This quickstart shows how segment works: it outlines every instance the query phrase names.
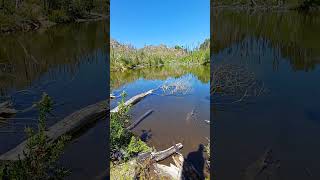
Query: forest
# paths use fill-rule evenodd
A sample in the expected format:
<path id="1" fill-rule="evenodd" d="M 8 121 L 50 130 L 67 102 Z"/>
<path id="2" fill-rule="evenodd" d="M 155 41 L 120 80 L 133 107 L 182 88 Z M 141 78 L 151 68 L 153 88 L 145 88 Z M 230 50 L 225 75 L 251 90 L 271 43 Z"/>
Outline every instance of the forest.
<path id="1" fill-rule="evenodd" d="M 41 28 L 49 27 L 55 24 L 60 23 L 66 23 L 78 21 L 84 21 L 96 19 L 106 18 L 106 13 L 109 7 L 109 3 L 105 0 L 0 0 L 0 32 L 4 33 L 20 31 L 26 31 L 33 30 Z"/>

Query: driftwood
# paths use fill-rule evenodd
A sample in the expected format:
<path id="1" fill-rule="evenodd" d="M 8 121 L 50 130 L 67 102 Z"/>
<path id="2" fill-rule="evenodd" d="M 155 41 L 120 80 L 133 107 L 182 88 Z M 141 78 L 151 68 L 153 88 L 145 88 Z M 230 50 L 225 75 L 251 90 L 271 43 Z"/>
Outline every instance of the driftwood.
<path id="1" fill-rule="evenodd" d="M 180 154 L 177 155 L 179 156 L 172 156 L 173 162 L 174 160 L 175 165 L 174 165 L 170 163 L 170 166 L 162 165 L 163 164 L 154 163 L 155 172 L 159 175 L 162 176 L 168 177 L 171 179 L 182 179 L 182 175 L 184 159 L 182 155 Z"/>
<path id="2" fill-rule="evenodd" d="M 12 103 L 13 102 L 8 101 L 4 101 L 6 102 L 0 103 L 0 117 L 5 117 L 14 115 L 18 113 L 24 113 L 32 110 L 38 105 L 34 104 L 31 106 L 25 109 L 21 110 L 17 110 L 13 108 Z"/>
<path id="3" fill-rule="evenodd" d="M 143 120 L 153 112 L 153 110 L 150 110 L 148 111 L 144 114 L 137 120 L 131 124 L 131 125 L 126 128 L 128 130 L 132 130 L 134 128 Z"/>
<path id="4" fill-rule="evenodd" d="M 0 104 L 0 117 L 3 117 L 13 115 L 17 113 L 18 111 L 12 108 L 12 103 L 10 101 L 6 101 Z"/>
<path id="5" fill-rule="evenodd" d="M 157 162 L 165 159 L 175 153 L 179 152 L 179 150 L 184 146 L 180 143 L 177 144 L 165 150 L 156 152 L 151 152 L 143 153 L 138 155 L 138 160 L 141 161 L 142 161 L 148 158 Z"/>
<path id="6" fill-rule="evenodd" d="M 101 102 L 91 105 L 88 106 L 82 109 L 71 114 L 63 119 L 52 126 L 45 132 L 49 142 L 55 141 L 60 137 L 67 134 L 71 135 L 77 132 L 84 127 L 85 127 L 106 116 L 108 111 L 108 106 L 106 101 L 101 101 Z M 26 147 L 27 141 L 27 139 L 20 144 L 16 147 L 1 155 L 0 157 L 0 161 L 13 161 L 18 160 L 19 155 L 20 155 L 20 159 L 24 159 L 24 155 L 23 153 Z"/>
<path id="7" fill-rule="evenodd" d="M 162 165 L 163 164 L 154 163 L 155 172 L 162 177 L 167 177 L 171 179 L 177 180 L 190 179 L 203 179 L 200 174 L 195 168 L 192 164 L 186 161 L 181 154 L 177 154 L 176 156 L 172 156 L 173 162 L 174 160 L 175 165 L 174 165 L 170 163 L 170 166 Z"/>
<path id="8" fill-rule="evenodd" d="M 128 100 L 123 104 L 126 106 L 133 105 L 140 101 L 141 100 L 146 96 L 152 94 L 154 91 L 154 89 L 152 89 L 148 91 L 137 95 L 135 96 L 134 96 Z M 110 112 L 113 113 L 118 112 L 120 107 L 120 105 L 118 105 L 118 106 L 111 110 Z"/>

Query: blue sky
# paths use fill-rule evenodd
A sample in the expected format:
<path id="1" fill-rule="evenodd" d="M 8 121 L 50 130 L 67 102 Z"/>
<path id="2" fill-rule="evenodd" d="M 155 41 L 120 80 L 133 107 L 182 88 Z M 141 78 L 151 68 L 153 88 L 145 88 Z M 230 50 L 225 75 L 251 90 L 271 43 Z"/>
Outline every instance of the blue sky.
<path id="1" fill-rule="evenodd" d="M 169 46 L 180 45 L 191 47 L 197 46 L 200 43 L 205 39 L 210 37 L 210 0 L 110 0 L 110 34 L 112 38 L 122 43 L 131 44 L 139 49 L 145 45 L 155 45 L 164 44 Z"/>

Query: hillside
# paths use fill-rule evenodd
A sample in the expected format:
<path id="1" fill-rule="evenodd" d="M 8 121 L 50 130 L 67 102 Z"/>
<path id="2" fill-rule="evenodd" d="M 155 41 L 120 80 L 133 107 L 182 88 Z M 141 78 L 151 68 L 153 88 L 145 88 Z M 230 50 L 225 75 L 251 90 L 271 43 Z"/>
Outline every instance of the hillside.
<path id="1" fill-rule="evenodd" d="M 110 54 L 111 58 L 110 62 L 111 70 L 118 70 L 133 69 L 141 67 L 154 66 L 152 67 L 172 63 L 192 63 L 203 64 L 209 61 L 210 52 L 209 50 L 210 48 L 208 44 L 210 40 L 206 40 L 204 45 L 202 44 L 197 48 L 193 50 L 188 50 L 185 48 L 179 46 L 171 47 L 162 44 L 160 45 L 149 45 L 139 49 L 127 44 L 122 44 L 115 40 L 111 38 L 110 45 Z"/>

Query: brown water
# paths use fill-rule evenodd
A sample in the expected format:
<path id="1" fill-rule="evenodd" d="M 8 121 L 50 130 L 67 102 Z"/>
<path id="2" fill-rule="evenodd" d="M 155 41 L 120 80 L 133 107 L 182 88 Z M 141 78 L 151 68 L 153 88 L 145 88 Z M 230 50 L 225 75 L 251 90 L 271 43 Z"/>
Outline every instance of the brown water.
<path id="1" fill-rule="evenodd" d="M 12 100 L 16 109 L 23 109 L 28 107 L 39 100 L 43 92 L 48 93 L 52 98 L 55 104 L 52 112 L 54 116 L 50 116 L 47 122 L 49 126 L 62 119 L 73 112 L 91 104 L 98 102 L 107 98 L 108 94 L 108 79 L 109 69 L 107 63 L 107 44 L 105 28 L 105 22 L 95 22 L 63 25 L 55 26 L 43 32 L 18 33 L 4 36 L 0 36 L 0 89 L 1 101 L 8 99 Z M 92 179 L 97 176 L 106 171 L 107 132 L 105 119 L 101 119 L 100 121 L 81 133 L 72 142 L 68 144 L 61 161 L 64 166 L 72 171 L 70 179 Z M 0 125 L 0 153 L 3 153 L 14 147 L 25 139 L 24 127 L 29 126 L 33 128 L 37 127 L 36 119 L 38 114 L 37 111 L 31 111 L 27 113 L 18 114 Z"/>
<path id="2" fill-rule="evenodd" d="M 240 103 L 234 106 L 226 106 L 222 108 L 211 106 L 213 125 L 213 134 L 215 138 L 214 147 L 214 173 L 217 179 L 242 179 L 246 168 L 260 158 L 267 148 L 273 149 L 273 158 L 280 161 L 280 168 L 264 170 L 264 180 L 269 172 L 269 179 L 320 179 L 319 167 L 320 157 L 320 144 L 318 140 L 320 136 L 320 86 L 319 82 L 320 74 L 320 19 L 318 14 L 299 14 L 295 12 L 260 12 L 226 11 L 213 11 L 211 43 L 213 43 L 212 56 L 213 63 L 212 68 L 221 63 L 231 63 L 246 66 L 250 72 L 254 72 L 257 80 L 262 81 L 268 90 L 263 96 L 250 98 L 250 103 Z"/>
<path id="3" fill-rule="evenodd" d="M 155 111 L 136 126 L 133 130 L 135 134 L 140 136 L 152 147 L 154 147 L 158 150 L 163 150 L 177 143 L 182 143 L 184 147 L 181 152 L 185 157 L 191 152 L 198 150 L 200 144 L 207 145 L 208 142 L 206 138 L 210 136 L 210 126 L 203 120 L 209 120 L 210 116 L 209 106 L 210 104 L 209 86 L 210 82 L 210 69 L 206 66 L 163 66 L 156 68 L 148 68 L 122 72 L 111 72 L 111 92 L 118 96 L 123 90 L 127 93 L 127 98 L 141 93 L 160 86 L 167 82 L 179 81 L 187 83 L 190 88 L 187 94 L 176 94 L 168 96 L 164 96 L 162 91 L 158 90 L 153 94 L 148 96 L 138 103 L 134 105 L 131 112 L 132 116 L 132 120 L 135 120 L 150 109 Z M 114 107 L 119 98 L 111 102 L 111 107 Z M 191 112 L 194 112 L 194 116 L 190 116 Z"/>

